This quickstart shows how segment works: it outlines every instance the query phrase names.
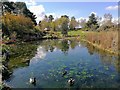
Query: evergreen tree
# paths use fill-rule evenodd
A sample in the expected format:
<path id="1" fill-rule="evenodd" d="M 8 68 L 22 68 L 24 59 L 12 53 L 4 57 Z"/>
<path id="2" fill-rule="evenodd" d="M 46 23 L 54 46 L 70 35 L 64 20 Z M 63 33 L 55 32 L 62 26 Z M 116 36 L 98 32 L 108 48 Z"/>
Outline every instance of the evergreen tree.
<path id="1" fill-rule="evenodd" d="M 99 27 L 98 23 L 97 18 L 96 18 L 94 13 L 92 13 L 89 17 L 89 19 L 87 23 L 86 24 L 87 27 L 94 31 L 98 28 L 99 28 Z"/>
<path id="2" fill-rule="evenodd" d="M 52 22 L 54 19 L 52 15 L 48 15 L 50 16 L 48 17 L 50 22 Z"/>

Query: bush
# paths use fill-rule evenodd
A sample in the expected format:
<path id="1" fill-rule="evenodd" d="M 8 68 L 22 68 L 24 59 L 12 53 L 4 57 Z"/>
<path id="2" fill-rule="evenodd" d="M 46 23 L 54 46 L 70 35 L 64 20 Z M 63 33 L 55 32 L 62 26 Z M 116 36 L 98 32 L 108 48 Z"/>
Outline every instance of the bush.
<path id="1" fill-rule="evenodd" d="M 29 29 L 33 29 L 34 25 L 34 24 L 31 20 L 31 19 L 26 17 L 22 15 L 16 15 L 8 13 L 7 12 L 4 16 L 3 14 L 2 20 L 3 22 L 2 23 L 4 27 L 3 28 L 3 35 L 10 36 L 8 37 L 12 36 L 13 32 L 17 34 L 16 35 L 18 38 L 19 36 L 23 37 L 23 33 L 26 32 L 30 32 Z"/>

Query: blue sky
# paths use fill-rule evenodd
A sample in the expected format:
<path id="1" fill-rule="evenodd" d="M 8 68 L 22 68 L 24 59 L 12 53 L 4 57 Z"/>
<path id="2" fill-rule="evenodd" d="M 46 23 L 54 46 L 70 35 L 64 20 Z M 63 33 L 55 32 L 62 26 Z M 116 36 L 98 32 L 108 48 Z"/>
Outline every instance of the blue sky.
<path id="1" fill-rule="evenodd" d="M 37 20 L 38 21 L 43 19 L 44 17 L 44 15 L 53 15 L 56 19 L 56 17 L 60 17 L 62 15 L 68 15 L 70 17 L 75 16 L 76 19 L 78 19 L 82 17 L 83 18 L 88 18 L 91 12 L 97 13 L 95 14 L 98 16 L 103 17 L 105 13 L 109 13 L 112 14 L 113 18 L 117 18 L 118 16 L 118 3 L 116 2 L 35 2 L 35 0 L 32 0 L 27 2 L 26 0 L 27 7 L 38 17 Z"/>
<path id="2" fill-rule="evenodd" d="M 66 15 L 65 14 L 69 16 L 70 17 L 75 16 L 76 19 L 83 18 L 87 18 L 88 20 L 88 16 L 89 16 L 91 12 L 93 12 L 97 14 L 97 16 L 103 17 L 105 13 L 109 13 L 112 14 L 113 18 L 116 19 L 118 18 L 118 1 L 120 0 L 9 0 L 12 1 L 17 2 L 21 1 L 26 3 L 27 6 L 30 10 L 32 12 L 37 16 L 37 22 L 38 22 L 44 18 L 44 15 L 52 15 L 56 18 L 57 16 L 58 18 L 62 15 Z"/>
<path id="3" fill-rule="evenodd" d="M 93 12 L 97 13 L 98 16 L 102 16 L 106 13 L 110 13 L 114 16 L 112 17 L 118 17 L 118 14 L 117 9 L 113 10 L 106 10 L 107 7 L 111 6 L 115 6 L 118 4 L 115 2 L 61 2 L 57 3 L 59 2 L 52 3 L 54 2 L 41 3 L 43 2 L 39 3 L 41 2 L 37 3 L 37 5 L 43 5 L 44 9 L 45 7 L 45 12 L 48 13 L 54 13 L 58 15 L 59 14 L 68 14 L 70 16 L 75 16 L 77 18 L 84 17 L 88 17 L 91 12 Z"/>

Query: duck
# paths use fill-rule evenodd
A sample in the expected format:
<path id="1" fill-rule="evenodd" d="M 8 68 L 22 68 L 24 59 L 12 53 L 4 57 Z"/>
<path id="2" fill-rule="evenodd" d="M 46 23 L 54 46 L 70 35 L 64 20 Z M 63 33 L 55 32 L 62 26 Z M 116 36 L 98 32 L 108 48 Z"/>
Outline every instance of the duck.
<path id="1" fill-rule="evenodd" d="M 36 79 L 37 78 L 33 77 L 29 79 L 29 82 L 32 84 L 36 84 Z"/>
<path id="2" fill-rule="evenodd" d="M 67 74 L 67 71 L 65 69 L 62 74 L 62 77 Z"/>
<path id="3" fill-rule="evenodd" d="M 71 78 L 68 80 L 68 84 L 71 86 L 75 83 L 75 79 Z"/>

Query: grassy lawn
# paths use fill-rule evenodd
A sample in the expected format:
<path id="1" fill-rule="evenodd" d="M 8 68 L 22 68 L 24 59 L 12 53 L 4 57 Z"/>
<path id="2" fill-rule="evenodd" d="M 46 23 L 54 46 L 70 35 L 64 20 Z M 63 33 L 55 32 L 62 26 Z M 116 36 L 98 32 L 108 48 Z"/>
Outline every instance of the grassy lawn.
<path id="1" fill-rule="evenodd" d="M 73 37 L 80 36 L 80 38 L 84 38 L 85 36 L 85 32 L 81 30 L 78 30 L 74 31 L 70 31 L 68 32 L 68 36 L 69 36 Z"/>
<path id="2" fill-rule="evenodd" d="M 70 31 L 69 29 L 68 33 L 68 37 L 75 37 L 80 36 L 82 39 L 85 35 L 84 31 L 80 30 L 72 30 Z M 63 36 L 60 31 L 57 31 L 56 34 L 58 38 L 62 38 Z M 67 38 L 67 37 L 66 36 L 66 38 Z"/>
<path id="3" fill-rule="evenodd" d="M 82 31 L 80 30 L 76 30 L 78 31 L 69 31 L 68 34 L 70 36 L 76 36 L 81 35 Z"/>
<path id="4" fill-rule="evenodd" d="M 65 38 L 72 37 L 76 37 L 80 36 L 80 38 L 84 38 L 85 34 L 85 32 L 81 30 L 72 30 L 70 31 L 69 29 L 68 33 L 68 37 Z M 58 32 L 53 32 L 51 35 L 49 34 L 44 37 L 58 36 L 56 37 L 61 38 L 64 36 L 61 34 L 61 31 L 56 31 Z"/>

